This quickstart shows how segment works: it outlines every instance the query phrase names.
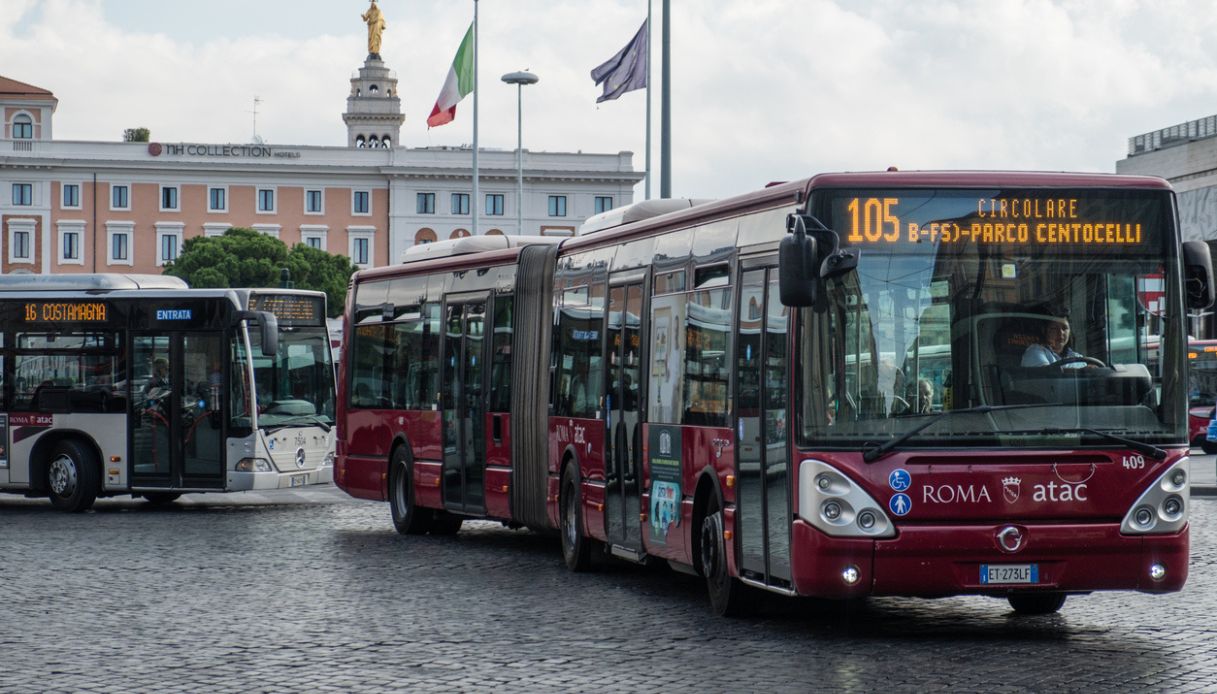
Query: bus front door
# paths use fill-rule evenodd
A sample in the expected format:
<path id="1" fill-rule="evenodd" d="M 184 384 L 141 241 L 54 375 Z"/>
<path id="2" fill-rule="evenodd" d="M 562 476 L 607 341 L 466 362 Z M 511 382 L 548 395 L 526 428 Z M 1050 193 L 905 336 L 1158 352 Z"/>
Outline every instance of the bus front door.
<path id="1" fill-rule="evenodd" d="M 445 327 L 442 376 L 444 460 L 442 470 L 442 488 L 444 505 L 448 510 L 468 514 L 481 514 L 485 512 L 485 491 L 484 487 L 486 447 L 485 418 L 487 407 L 485 384 L 486 321 L 489 296 L 479 295 L 475 297 L 449 298 L 445 306 L 444 323 Z"/>
<path id="2" fill-rule="evenodd" d="M 133 336 L 128 378 L 131 384 L 131 450 L 129 471 L 132 487 L 138 489 L 222 489 L 225 481 L 222 397 L 216 396 L 225 390 L 213 381 L 221 363 L 223 341 L 219 334 L 173 333 L 140 333 Z"/>
<path id="3" fill-rule="evenodd" d="M 643 348 L 647 343 L 642 334 L 643 322 L 643 284 L 638 282 L 610 286 L 606 329 L 608 360 L 606 447 L 605 527 L 608 543 L 637 552 L 642 551 L 639 482 L 641 452 L 641 421 Z"/>
<path id="4" fill-rule="evenodd" d="M 736 357 L 737 506 L 735 520 L 741 575 L 766 584 L 789 587 L 791 578 L 790 563 L 790 457 L 787 436 L 789 414 L 786 409 L 789 371 L 787 338 L 789 311 L 779 300 L 777 268 L 749 267 L 753 262 L 744 264 L 741 282 Z"/>

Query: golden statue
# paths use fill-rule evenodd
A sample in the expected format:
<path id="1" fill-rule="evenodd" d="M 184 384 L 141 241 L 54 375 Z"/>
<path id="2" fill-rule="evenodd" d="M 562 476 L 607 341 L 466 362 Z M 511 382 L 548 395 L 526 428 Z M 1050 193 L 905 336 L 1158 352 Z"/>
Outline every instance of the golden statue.
<path id="1" fill-rule="evenodd" d="M 376 4 L 376 0 L 371 0 L 371 7 L 360 17 L 367 23 L 368 29 L 368 48 L 369 54 L 379 57 L 382 36 L 386 23 L 380 10 Z"/>

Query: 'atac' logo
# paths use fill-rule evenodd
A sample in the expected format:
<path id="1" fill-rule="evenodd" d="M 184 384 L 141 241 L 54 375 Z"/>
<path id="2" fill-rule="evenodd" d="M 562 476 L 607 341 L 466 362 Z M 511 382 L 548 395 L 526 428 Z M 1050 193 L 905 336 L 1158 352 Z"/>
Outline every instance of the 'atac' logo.
<path id="1" fill-rule="evenodd" d="M 659 441 L 659 452 L 661 456 L 668 457 L 671 455 L 672 449 L 671 437 L 669 432 L 665 431 L 660 434 Z"/>
<path id="2" fill-rule="evenodd" d="M 1002 480 L 1004 498 L 1008 503 L 1013 504 L 1018 501 L 1021 489 L 1021 478 L 1011 476 Z"/>

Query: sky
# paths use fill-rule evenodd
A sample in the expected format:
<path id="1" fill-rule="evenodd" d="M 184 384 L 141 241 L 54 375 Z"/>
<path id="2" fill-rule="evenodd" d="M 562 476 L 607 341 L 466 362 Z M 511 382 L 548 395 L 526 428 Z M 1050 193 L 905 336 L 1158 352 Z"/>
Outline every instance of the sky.
<path id="1" fill-rule="evenodd" d="M 1131 136 L 1217 113 L 1217 14 L 1206 0 L 673 0 L 671 10 L 672 196 L 721 198 L 825 171 L 887 169 L 1000 169 L 1113 171 Z M 155 142 L 249 142 L 254 133 L 254 97 L 258 96 L 257 134 L 270 144 L 342 146 L 346 130 L 341 118 L 352 76 L 366 57 L 365 0 L 0 0 L 0 75 L 52 90 L 59 99 L 54 136 L 60 140 L 119 140 L 125 127 L 148 127 Z M 523 90 L 523 145 L 533 151 L 634 152 L 634 167 L 645 168 L 645 90 L 599 104 L 589 72 L 626 45 L 648 13 L 646 0 L 480 0 L 479 142 L 483 148 L 515 149 L 517 88 L 500 82 L 502 74 L 527 68 L 541 79 Z M 472 94 L 459 104 L 455 122 L 428 130 L 425 123 L 473 13 L 472 0 L 380 0 L 387 24 L 380 55 L 397 76 L 406 117 L 399 146 L 469 145 L 472 141 Z M 653 197 L 659 193 L 660 0 L 654 0 Z"/>

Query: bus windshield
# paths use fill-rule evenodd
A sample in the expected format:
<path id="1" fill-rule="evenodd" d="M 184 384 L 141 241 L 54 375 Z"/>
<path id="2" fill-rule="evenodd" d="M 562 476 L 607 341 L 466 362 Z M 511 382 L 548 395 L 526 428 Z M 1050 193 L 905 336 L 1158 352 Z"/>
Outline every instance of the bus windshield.
<path id="1" fill-rule="evenodd" d="M 812 200 L 818 217 L 861 253 L 856 270 L 826 281 L 820 310 L 807 310 L 801 338 L 803 398 L 801 425 L 802 440 L 815 445 L 853 447 L 884 443 L 946 410 L 979 409 L 939 419 L 909 440 L 905 446 L 978 445 L 1044 446 L 1109 445 L 1095 430 L 1153 443 L 1178 443 L 1185 437 L 1186 415 L 1176 395 L 1184 384 L 1184 330 L 1170 200 L 1165 193 L 1149 191 L 935 190 L 822 191 Z M 1165 360 L 1152 355 L 1159 343 L 1166 345 Z"/>
<path id="2" fill-rule="evenodd" d="M 294 426 L 332 425 L 335 417 L 335 398 L 331 357 L 328 333 L 324 327 L 287 327 L 280 330 L 278 350 L 274 359 L 262 355 L 260 331 L 250 329 L 249 334 L 254 358 L 255 390 L 257 394 L 259 428 Z"/>

